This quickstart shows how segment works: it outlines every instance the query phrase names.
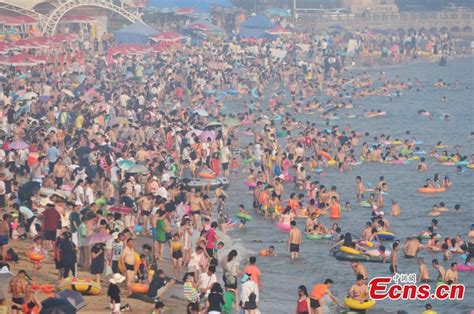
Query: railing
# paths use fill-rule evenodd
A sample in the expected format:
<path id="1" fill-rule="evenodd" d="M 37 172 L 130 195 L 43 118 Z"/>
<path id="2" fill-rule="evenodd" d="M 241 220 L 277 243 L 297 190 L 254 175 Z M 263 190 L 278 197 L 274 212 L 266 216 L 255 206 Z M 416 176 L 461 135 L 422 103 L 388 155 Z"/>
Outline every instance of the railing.
<path id="1" fill-rule="evenodd" d="M 308 18 L 317 23 L 351 22 L 362 22 L 364 23 L 379 22 L 383 21 L 389 23 L 405 21 L 409 21 L 413 22 L 420 21 L 437 21 L 470 20 L 474 21 L 474 12 L 447 12 L 431 13 L 425 12 L 423 13 L 378 13 L 356 14 L 344 14 L 336 15 L 324 14 L 298 13 L 299 19 L 308 19 Z"/>

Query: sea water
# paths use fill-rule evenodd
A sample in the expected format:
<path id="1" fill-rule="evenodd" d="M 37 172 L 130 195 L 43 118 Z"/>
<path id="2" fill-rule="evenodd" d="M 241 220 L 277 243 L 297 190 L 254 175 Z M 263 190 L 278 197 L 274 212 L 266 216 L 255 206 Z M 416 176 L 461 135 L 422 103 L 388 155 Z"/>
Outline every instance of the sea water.
<path id="1" fill-rule="evenodd" d="M 341 130 L 349 124 L 357 131 L 370 133 L 370 137 L 364 137 L 361 142 L 373 143 L 372 137 L 382 133 L 401 140 L 415 138 L 423 141 L 420 150 L 430 151 L 439 140 L 450 146 L 459 144 L 463 155 L 474 153 L 474 144 L 469 135 L 474 129 L 474 58 L 449 60 L 447 67 L 440 67 L 435 63 L 423 63 L 391 67 L 386 71 L 389 79 L 394 79 L 397 74 L 401 80 L 416 78 L 424 84 L 426 90 L 403 91 L 403 96 L 396 97 L 371 97 L 353 100 L 354 109 L 345 109 L 338 112 L 342 119 L 331 121 L 331 126 L 337 124 Z M 392 230 L 402 242 L 408 237 L 426 229 L 432 219 L 427 215 L 433 205 L 442 201 L 451 209 L 457 204 L 462 205 L 459 212 L 452 211 L 439 216 L 439 232 L 443 237 L 460 235 L 465 239 L 473 220 L 474 170 L 470 169 L 463 173 L 456 171 L 455 167 L 441 166 L 431 158 L 427 158 L 429 170 L 423 174 L 416 171 L 417 162 L 413 161 L 407 165 L 395 165 L 376 163 L 366 163 L 352 168 L 352 172 L 341 173 L 335 168 L 326 169 L 322 176 L 307 172 L 314 180 L 318 180 L 327 187 L 336 185 L 341 197 L 341 205 L 350 200 L 353 208 L 350 212 L 342 212 L 342 218 L 337 222 L 344 232 L 350 232 L 357 238 L 370 216 L 370 209 L 358 207 L 355 197 L 355 176 L 360 175 L 366 184 L 376 185 L 379 176 L 383 175 L 389 186 L 389 193 L 385 197 L 384 212 L 389 213 L 390 199 L 396 199 L 401 207 L 401 217 L 388 217 Z M 351 285 L 356 281 L 349 262 L 338 261 L 328 254 L 330 242 L 303 240 L 300 259 L 292 261 L 286 249 L 287 234 L 281 232 L 269 221 L 265 221 L 260 215 L 253 214 L 254 218 L 244 229 L 231 231 L 230 236 L 256 255 L 263 248 L 274 244 L 278 257 L 258 257 L 258 265 L 262 272 L 263 285 L 260 300 L 261 313 L 295 313 L 298 286 L 303 284 L 310 290 L 314 284 L 322 282 L 327 278 L 334 279 L 332 290 L 341 302 Z M 459 272 L 460 282 L 466 286 L 465 298 L 461 301 L 380 301 L 370 313 L 394 313 L 398 310 L 414 313 L 422 313 L 425 304 L 429 302 L 438 313 L 469 313 L 474 307 L 474 272 Z M 239 204 L 244 204 L 247 209 L 252 209 L 252 196 L 244 184 L 246 173 L 240 173 L 238 177 L 232 177 L 228 192 L 230 212 L 235 213 Z M 447 192 L 433 195 L 417 194 L 417 188 L 423 185 L 426 178 L 432 178 L 435 173 L 452 178 L 453 186 Z M 404 273 L 418 273 L 417 261 L 404 259 L 400 251 L 399 258 L 399 270 Z M 389 275 L 389 265 L 365 263 L 370 277 Z M 371 109 L 386 111 L 387 115 L 377 118 L 345 119 L 346 113 L 360 115 Z M 431 266 L 431 260 L 435 258 L 442 261 L 442 255 L 423 251 L 418 255 L 424 257 L 430 271 L 431 278 L 436 278 L 437 274 Z M 460 84 L 456 90 L 436 89 L 433 85 L 439 78 L 451 84 L 457 80 Z M 324 128 L 324 122 L 318 116 L 299 115 L 299 120 L 315 122 L 320 128 Z M 243 112 L 238 103 L 225 105 L 228 112 Z M 434 116 L 432 120 L 416 113 L 421 109 L 429 110 Z M 286 184 L 284 200 L 294 189 L 293 184 Z M 328 218 L 321 218 L 328 228 L 333 223 Z M 371 72 L 374 81 L 382 69 Z M 446 114 L 450 115 L 450 121 L 444 121 L 440 117 Z M 304 220 L 298 220 L 299 229 L 304 229 Z M 447 96 L 448 102 L 440 101 L 443 96 Z M 385 242 L 386 247 L 391 247 L 391 242 Z M 447 269 L 450 263 L 442 262 Z M 240 141 L 249 141 L 248 137 Z"/>

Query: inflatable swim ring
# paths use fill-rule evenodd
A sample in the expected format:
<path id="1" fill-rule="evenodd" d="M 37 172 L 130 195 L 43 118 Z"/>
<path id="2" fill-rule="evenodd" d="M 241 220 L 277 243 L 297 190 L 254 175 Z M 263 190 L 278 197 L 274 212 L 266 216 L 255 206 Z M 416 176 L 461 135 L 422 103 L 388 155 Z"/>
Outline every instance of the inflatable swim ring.
<path id="1" fill-rule="evenodd" d="M 328 163 L 327 161 L 328 166 L 333 167 L 331 166 L 336 166 L 336 160 L 332 159 L 333 160 L 328 160 Z"/>
<path id="2" fill-rule="evenodd" d="M 257 183 L 255 182 L 251 182 L 245 181 L 244 184 L 249 187 L 251 188 L 255 188 L 257 185 Z"/>
<path id="3" fill-rule="evenodd" d="M 333 236 L 330 234 L 316 234 L 306 233 L 306 238 L 309 240 L 316 240 L 329 239 Z"/>
<path id="4" fill-rule="evenodd" d="M 446 191 L 446 189 L 444 187 L 440 188 L 428 188 L 422 187 L 418 189 L 419 194 L 420 193 L 441 193 Z"/>
<path id="5" fill-rule="evenodd" d="M 353 299 L 349 297 L 345 297 L 344 299 L 344 303 L 348 308 L 356 310 L 365 310 L 370 309 L 374 307 L 376 303 L 374 300 L 370 300 L 360 303 L 362 302 Z"/>
<path id="6" fill-rule="evenodd" d="M 466 166 L 468 167 L 466 168 L 473 169 L 474 169 L 474 164 L 470 164 Z"/>
<path id="7" fill-rule="evenodd" d="M 371 207 L 371 204 L 367 201 L 363 200 L 365 201 L 361 201 L 359 204 L 359 206 L 369 208 Z"/>
<path id="8" fill-rule="evenodd" d="M 277 223 L 276 225 L 279 230 L 285 232 L 289 232 L 291 228 L 290 224 Z"/>
<path id="9" fill-rule="evenodd" d="M 44 254 L 34 252 L 30 252 L 28 255 L 28 256 L 30 260 L 30 261 L 35 262 L 40 262 L 45 258 Z"/>
<path id="10" fill-rule="evenodd" d="M 383 240 L 390 241 L 395 239 L 395 234 L 394 234 L 390 232 L 382 231 L 383 232 L 378 232 L 374 234 L 377 235 L 380 240 Z"/>
<path id="11" fill-rule="evenodd" d="M 216 177 L 214 173 L 201 171 L 201 172 L 198 173 L 198 177 L 206 179 L 215 179 Z"/>
<path id="12" fill-rule="evenodd" d="M 454 164 L 457 166 L 467 166 L 469 165 L 468 161 L 460 161 Z"/>
<path id="13" fill-rule="evenodd" d="M 430 239 L 430 234 L 426 233 L 422 234 L 421 233 L 421 238 L 424 239 Z M 435 239 L 439 239 L 438 240 L 442 238 L 443 237 L 439 234 L 436 234 Z"/>
<path id="14" fill-rule="evenodd" d="M 350 247 L 345 246 L 341 246 L 340 251 L 344 253 L 356 255 L 361 254 L 361 251 L 358 250 Z"/>
<path id="15" fill-rule="evenodd" d="M 236 215 L 237 218 L 242 219 L 246 221 L 250 221 L 252 220 L 252 216 L 246 213 L 240 212 L 239 211 Z"/>
<path id="16" fill-rule="evenodd" d="M 82 294 L 91 295 L 96 295 L 100 294 L 101 289 L 101 285 L 89 278 L 79 278 L 75 277 L 73 278 L 67 278 L 60 282 L 59 287 L 61 289 L 73 290 L 78 292 Z"/>
<path id="17" fill-rule="evenodd" d="M 132 283 L 130 286 L 130 291 L 133 292 L 141 294 L 145 294 L 148 293 L 148 285 L 140 283 Z"/>
<path id="18" fill-rule="evenodd" d="M 349 254 L 342 252 L 338 252 L 334 255 L 337 260 L 344 261 L 355 261 L 364 262 L 379 263 L 383 263 L 383 259 L 379 257 L 374 257 L 362 254 L 357 254 L 359 255 L 353 254 Z"/>
<path id="19" fill-rule="evenodd" d="M 457 265 L 456 268 L 458 271 L 465 272 L 473 272 L 474 270 L 474 265 L 464 265 L 460 264 L 462 265 Z"/>
<path id="20" fill-rule="evenodd" d="M 333 159 L 332 158 L 331 154 L 330 154 L 327 152 L 321 150 L 317 150 L 317 155 L 320 155 L 324 157 L 329 161 Z"/>

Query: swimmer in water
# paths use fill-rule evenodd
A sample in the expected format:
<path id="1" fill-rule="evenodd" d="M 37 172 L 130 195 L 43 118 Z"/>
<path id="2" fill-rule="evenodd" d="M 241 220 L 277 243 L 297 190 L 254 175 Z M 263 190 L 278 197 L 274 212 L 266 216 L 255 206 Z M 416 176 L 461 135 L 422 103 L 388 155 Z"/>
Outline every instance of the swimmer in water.
<path id="1" fill-rule="evenodd" d="M 420 163 L 418 164 L 417 169 L 420 172 L 424 172 L 428 170 L 427 164 L 425 163 L 426 159 L 425 157 L 421 157 L 420 159 Z"/>
<path id="2" fill-rule="evenodd" d="M 438 209 L 438 205 L 434 204 L 436 205 L 433 205 L 432 209 L 428 214 L 428 216 L 433 217 L 440 216 L 441 214 L 441 213 Z"/>
<path id="3" fill-rule="evenodd" d="M 400 215 L 400 207 L 397 201 L 392 199 L 391 212 L 391 216 L 393 216 L 395 217 Z"/>

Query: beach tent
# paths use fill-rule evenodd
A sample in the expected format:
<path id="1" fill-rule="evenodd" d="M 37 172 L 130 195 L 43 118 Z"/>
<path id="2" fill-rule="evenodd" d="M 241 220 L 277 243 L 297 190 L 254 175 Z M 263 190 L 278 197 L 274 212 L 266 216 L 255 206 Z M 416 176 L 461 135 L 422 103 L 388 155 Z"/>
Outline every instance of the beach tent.
<path id="1" fill-rule="evenodd" d="M 137 22 L 127 26 L 124 28 L 115 32 L 115 37 L 116 41 L 120 44 L 145 44 L 150 36 L 153 36 L 159 33 L 157 31 L 145 24 L 141 22 Z"/>
<path id="2" fill-rule="evenodd" d="M 184 30 L 196 30 L 206 32 L 220 33 L 224 30 L 204 19 L 199 19 L 192 23 L 188 24 L 184 26 Z"/>
<path id="3" fill-rule="evenodd" d="M 276 27 L 276 26 L 270 19 L 265 16 L 261 14 L 256 14 L 256 15 L 249 18 L 243 23 L 242 23 L 241 27 L 246 28 L 265 30 L 270 29 Z"/>

